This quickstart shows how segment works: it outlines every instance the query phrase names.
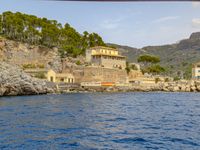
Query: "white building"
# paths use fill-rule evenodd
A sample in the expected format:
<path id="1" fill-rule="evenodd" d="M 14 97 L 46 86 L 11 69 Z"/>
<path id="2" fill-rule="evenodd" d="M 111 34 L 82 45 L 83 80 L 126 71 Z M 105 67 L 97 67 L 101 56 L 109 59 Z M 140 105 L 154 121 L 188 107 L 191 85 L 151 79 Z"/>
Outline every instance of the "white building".
<path id="1" fill-rule="evenodd" d="M 192 69 L 192 78 L 195 79 L 200 79 L 200 62 L 199 62 L 195 64 L 193 64 Z"/>
<path id="2" fill-rule="evenodd" d="M 120 55 L 118 50 L 113 48 L 100 46 L 95 46 L 97 47 L 93 47 L 87 50 L 86 51 L 86 61 L 91 63 L 94 66 L 99 66 L 107 68 L 114 68 L 125 69 L 126 67 L 126 57 L 121 55 Z"/>

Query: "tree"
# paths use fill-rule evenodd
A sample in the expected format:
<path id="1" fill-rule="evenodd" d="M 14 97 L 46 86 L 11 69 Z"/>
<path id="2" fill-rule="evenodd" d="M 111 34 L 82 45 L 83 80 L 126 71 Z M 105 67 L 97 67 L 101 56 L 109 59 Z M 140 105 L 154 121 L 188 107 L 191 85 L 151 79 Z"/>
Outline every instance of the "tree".
<path id="1" fill-rule="evenodd" d="M 67 23 L 63 27 L 61 23 L 59 23 L 55 20 L 49 20 L 46 18 L 39 18 L 33 15 L 31 15 L 23 14 L 19 12 L 13 13 L 9 11 L 7 11 L 2 14 L 2 16 L 0 13 L 0 33 L 1 33 L 7 37 L 7 38 L 15 40 L 32 44 L 37 44 L 46 46 L 51 48 L 52 47 L 58 47 L 59 49 L 60 54 L 62 57 L 66 57 L 68 55 L 75 57 L 84 53 L 87 48 L 94 46 L 104 46 L 106 45 L 103 41 L 101 37 L 96 33 L 93 33 L 89 34 L 86 30 L 82 35 L 79 33 L 72 27 Z"/>
<path id="2" fill-rule="evenodd" d="M 142 62 L 146 64 L 151 63 L 155 63 L 153 64 L 158 63 L 160 62 L 160 58 L 152 55 L 143 55 L 139 56 L 138 60 L 137 58 L 138 62 Z"/>
<path id="3" fill-rule="evenodd" d="M 158 74 L 165 72 L 167 70 L 165 68 L 159 65 L 153 65 L 151 66 L 150 66 L 146 68 L 143 69 L 143 73 L 147 73 Z"/>
<path id="4" fill-rule="evenodd" d="M 0 15 L 0 33 L 1 35 L 3 31 L 2 29 L 3 25 L 2 27 L 3 20 L 3 16 L 1 15 Z"/>

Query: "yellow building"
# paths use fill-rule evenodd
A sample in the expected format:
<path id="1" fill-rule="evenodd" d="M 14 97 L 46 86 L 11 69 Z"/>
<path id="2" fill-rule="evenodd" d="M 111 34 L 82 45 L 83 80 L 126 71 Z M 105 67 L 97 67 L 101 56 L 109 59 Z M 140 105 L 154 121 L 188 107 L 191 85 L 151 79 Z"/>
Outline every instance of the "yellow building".
<path id="1" fill-rule="evenodd" d="M 118 50 L 113 48 L 100 46 L 95 46 L 97 47 L 93 47 L 87 50 L 86 51 L 86 61 L 91 63 L 91 64 L 95 66 L 99 66 L 107 68 L 114 68 L 125 69 L 126 67 L 126 57 L 121 55 L 120 55 Z"/>
<path id="2" fill-rule="evenodd" d="M 192 78 L 195 79 L 200 79 L 200 62 L 193 64 L 192 69 Z"/>
<path id="3" fill-rule="evenodd" d="M 69 73 L 56 73 L 55 71 L 51 70 L 50 69 L 47 73 L 47 80 L 53 82 L 60 83 L 58 82 L 71 83 L 75 83 L 75 80 L 73 75 Z"/>

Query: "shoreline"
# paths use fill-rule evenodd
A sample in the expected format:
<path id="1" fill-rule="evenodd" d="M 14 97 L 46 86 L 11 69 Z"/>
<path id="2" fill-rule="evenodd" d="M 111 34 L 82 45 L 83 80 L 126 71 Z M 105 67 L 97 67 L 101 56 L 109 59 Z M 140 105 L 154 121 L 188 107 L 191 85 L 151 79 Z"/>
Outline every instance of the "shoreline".
<path id="1" fill-rule="evenodd" d="M 28 97 L 31 96 L 29 97 L 34 96 L 42 96 L 46 95 L 49 96 L 60 95 L 75 94 L 114 94 L 129 93 L 163 93 L 167 94 L 180 93 L 200 93 L 200 92 L 197 91 L 193 92 L 175 91 L 177 92 L 167 91 L 122 91 L 106 92 L 107 91 L 103 92 L 98 92 L 84 91 L 86 92 L 81 91 L 78 91 L 74 92 L 69 92 L 55 93 L 39 94 L 33 94 L 25 95 L 27 94 L 23 95 L 8 95 L 0 96 L 0 100 L 2 98 L 17 97 L 21 97 L 26 96 Z"/>

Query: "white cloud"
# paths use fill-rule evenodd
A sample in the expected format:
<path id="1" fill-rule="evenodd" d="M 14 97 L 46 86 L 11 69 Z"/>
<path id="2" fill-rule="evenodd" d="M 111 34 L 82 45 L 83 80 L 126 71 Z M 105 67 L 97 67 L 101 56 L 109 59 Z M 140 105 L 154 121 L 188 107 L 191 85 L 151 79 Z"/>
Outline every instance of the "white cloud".
<path id="1" fill-rule="evenodd" d="M 197 8 L 200 7 L 200 2 L 192 2 L 192 4 L 193 8 Z"/>
<path id="2" fill-rule="evenodd" d="M 102 24 L 100 24 L 100 27 L 106 29 L 115 29 L 120 25 L 120 21 L 122 20 L 118 19 L 115 19 L 117 20 L 104 20 Z"/>
<path id="3" fill-rule="evenodd" d="M 159 18 L 153 21 L 153 23 L 159 23 L 172 20 L 175 20 L 179 18 L 179 16 L 167 16 L 165 17 Z"/>
<path id="4" fill-rule="evenodd" d="M 192 23 L 193 27 L 200 27 L 200 18 L 194 18 L 193 20 L 192 18 Z"/>
<path id="5" fill-rule="evenodd" d="M 139 11 L 132 11 L 131 9 L 127 9 L 126 12 L 121 13 L 116 16 L 112 18 L 107 19 L 102 21 L 99 26 L 102 29 L 114 29 L 118 28 L 123 25 L 124 25 L 124 21 L 125 23 L 126 21 L 131 19 L 133 16 L 141 14 L 141 12 Z"/>

